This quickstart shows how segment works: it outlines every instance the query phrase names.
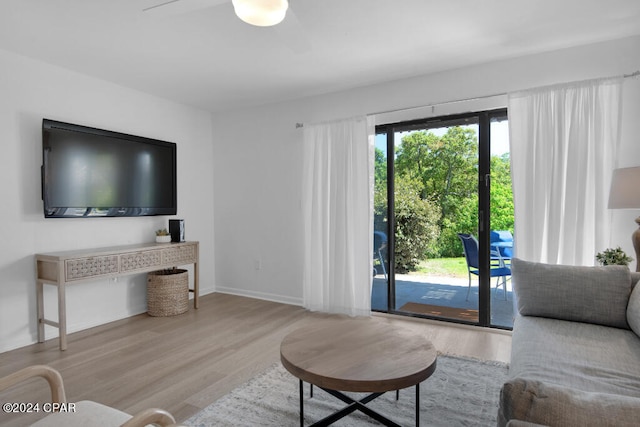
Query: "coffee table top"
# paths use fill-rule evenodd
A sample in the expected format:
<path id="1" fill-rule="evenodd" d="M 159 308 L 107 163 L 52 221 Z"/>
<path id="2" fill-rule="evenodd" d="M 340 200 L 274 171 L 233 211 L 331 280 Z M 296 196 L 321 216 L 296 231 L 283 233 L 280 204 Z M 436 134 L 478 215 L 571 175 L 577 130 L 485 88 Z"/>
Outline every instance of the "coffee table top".
<path id="1" fill-rule="evenodd" d="M 302 380 L 327 389 L 357 392 L 382 392 L 401 389 L 418 384 L 432 375 L 436 367 L 437 353 L 432 343 L 422 335 L 411 329 L 373 318 L 357 319 L 350 318 L 337 321 L 330 324 L 312 325 L 293 331 L 282 340 L 281 347 L 281 360 L 284 367 L 292 374 Z"/>

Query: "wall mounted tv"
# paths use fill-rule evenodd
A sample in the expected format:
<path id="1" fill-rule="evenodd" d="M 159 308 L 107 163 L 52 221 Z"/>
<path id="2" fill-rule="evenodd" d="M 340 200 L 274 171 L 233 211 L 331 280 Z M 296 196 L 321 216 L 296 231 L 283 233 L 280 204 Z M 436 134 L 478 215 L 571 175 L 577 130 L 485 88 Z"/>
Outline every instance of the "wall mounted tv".
<path id="1" fill-rule="evenodd" d="M 169 142 L 98 129 L 46 119 L 43 119 L 42 130 L 43 163 L 42 168 L 42 194 L 45 218 L 82 217 L 123 217 L 157 215 L 175 215 L 177 211 L 176 144 Z"/>

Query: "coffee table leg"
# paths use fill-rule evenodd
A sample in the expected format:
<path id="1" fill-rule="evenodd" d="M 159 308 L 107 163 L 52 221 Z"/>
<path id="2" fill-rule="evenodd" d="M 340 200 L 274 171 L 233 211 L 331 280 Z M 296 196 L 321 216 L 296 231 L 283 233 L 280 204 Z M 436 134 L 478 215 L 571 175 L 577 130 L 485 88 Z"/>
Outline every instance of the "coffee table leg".
<path id="1" fill-rule="evenodd" d="M 385 417 L 365 406 L 369 402 L 385 393 L 372 393 L 360 401 L 356 401 L 338 391 L 322 388 L 328 393 L 350 405 L 312 425 L 317 426 L 322 426 L 329 425 L 356 410 L 359 410 L 387 426 L 397 426 L 399 425 Z M 304 427 L 304 384 L 303 380 L 299 379 L 299 395 L 300 417 L 300 427 Z M 420 423 L 420 383 L 415 385 L 415 426 L 419 427 Z M 309 385 L 313 388 L 313 383 Z"/>
<path id="2" fill-rule="evenodd" d="M 416 427 L 419 427 L 420 423 L 420 383 L 419 383 L 415 385 L 416 389 L 416 397 L 415 401 L 416 419 Z"/>
<path id="3" fill-rule="evenodd" d="M 303 385 L 303 381 L 299 379 L 299 393 L 300 413 L 300 427 L 304 427 L 304 404 Z"/>

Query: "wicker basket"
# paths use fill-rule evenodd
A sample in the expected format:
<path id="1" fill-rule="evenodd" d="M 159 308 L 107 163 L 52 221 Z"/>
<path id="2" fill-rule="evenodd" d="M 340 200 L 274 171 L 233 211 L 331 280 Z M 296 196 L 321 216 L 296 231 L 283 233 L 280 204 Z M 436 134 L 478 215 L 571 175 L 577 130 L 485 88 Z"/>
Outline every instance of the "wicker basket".
<path id="1" fill-rule="evenodd" d="M 184 313 L 188 310 L 188 271 L 183 269 L 168 269 L 148 273 L 147 288 L 147 298 L 148 314 L 155 317 L 172 316 Z"/>

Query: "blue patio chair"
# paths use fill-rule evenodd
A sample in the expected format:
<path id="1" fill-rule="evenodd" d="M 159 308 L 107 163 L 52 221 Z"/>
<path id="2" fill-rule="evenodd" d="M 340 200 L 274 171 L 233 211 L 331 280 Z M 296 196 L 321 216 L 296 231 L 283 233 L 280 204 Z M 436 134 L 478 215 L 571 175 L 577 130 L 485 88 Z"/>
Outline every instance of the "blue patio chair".
<path id="1" fill-rule="evenodd" d="M 469 296 L 471 285 L 471 274 L 479 276 L 479 259 L 478 255 L 479 249 L 478 243 L 475 237 L 469 234 L 458 233 L 458 237 L 461 239 L 468 268 L 469 284 L 467 296 L 467 302 Z M 503 288 L 505 300 L 507 299 L 506 283 L 507 277 L 511 275 L 511 269 L 505 265 L 498 251 L 492 251 L 490 256 L 496 257 L 500 260 L 499 265 L 490 265 L 490 277 L 497 277 L 496 286 L 496 292 L 501 283 Z M 500 280 L 502 277 L 502 284 Z"/>
<path id="2" fill-rule="evenodd" d="M 386 270 L 385 261 L 382 252 L 387 246 L 387 242 L 388 240 L 386 234 L 380 231 L 374 231 L 374 259 L 377 258 L 381 265 L 382 270 L 384 274 L 385 280 L 387 280 L 387 274 Z M 376 276 L 377 272 L 376 268 L 374 267 L 373 275 Z"/>
<path id="3" fill-rule="evenodd" d="M 490 240 L 492 249 L 499 251 L 502 258 L 506 261 L 510 261 L 512 257 L 513 253 L 513 236 L 511 232 L 507 230 L 493 230 L 490 234 Z"/>

